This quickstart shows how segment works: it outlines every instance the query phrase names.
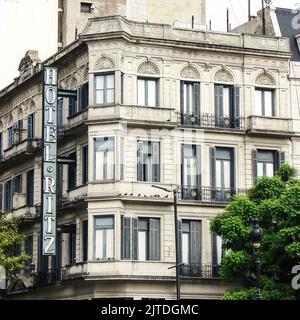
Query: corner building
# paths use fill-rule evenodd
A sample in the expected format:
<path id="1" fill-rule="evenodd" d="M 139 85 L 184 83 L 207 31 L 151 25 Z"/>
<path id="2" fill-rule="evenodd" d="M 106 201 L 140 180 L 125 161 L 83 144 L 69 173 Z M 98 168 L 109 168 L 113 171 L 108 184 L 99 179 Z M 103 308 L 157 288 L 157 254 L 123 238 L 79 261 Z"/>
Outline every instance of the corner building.
<path id="1" fill-rule="evenodd" d="M 41 64 L 31 51 L 24 58 L 19 79 L 0 92 L 0 110 L 2 158 L 0 173 L 3 211 L 22 220 L 22 232 L 27 236 L 21 249 L 34 257 L 31 264 L 10 283 L 6 297 L 12 299 L 100 299 L 107 298 L 144 299 L 172 299 L 176 297 L 175 270 L 169 268 L 175 264 L 175 238 L 172 194 L 153 188 L 152 184 L 167 187 L 178 186 L 179 193 L 178 212 L 180 221 L 181 277 L 181 294 L 183 299 L 219 299 L 230 286 L 218 279 L 218 267 L 224 252 L 221 239 L 210 233 L 210 220 L 223 210 L 232 195 L 244 193 L 259 176 L 272 175 L 282 162 L 291 162 L 291 138 L 293 131 L 290 109 L 290 100 L 288 76 L 290 54 L 289 39 L 210 32 L 161 24 L 133 21 L 119 15 L 108 15 L 90 19 L 78 39 Z M 60 88 L 78 90 L 77 100 L 65 98 L 59 101 L 58 117 L 59 127 L 59 155 L 73 158 L 77 164 L 72 166 L 59 166 L 58 190 L 59 194 L 57 222 L 58 228 L 57 257 L 48 259 L 47 278 L 44 282 L 39 281 L 39 257 L 41 165 L 42 70 L 44 65 L 57 66 L 59 71 Z"/>

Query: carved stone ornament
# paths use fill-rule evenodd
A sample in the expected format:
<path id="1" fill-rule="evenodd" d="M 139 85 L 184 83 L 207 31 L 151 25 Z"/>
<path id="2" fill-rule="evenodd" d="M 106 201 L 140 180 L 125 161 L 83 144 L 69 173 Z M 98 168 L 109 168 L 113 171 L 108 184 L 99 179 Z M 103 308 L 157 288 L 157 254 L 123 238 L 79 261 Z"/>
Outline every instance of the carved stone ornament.
<path id="1" fill-rule="evenodd" d="M 269 74 L 265 72 L 261 74 L 256 78 L 255 84 L 256 83 L 257 85 L 270 86 L 276 86 L 276 83 L 274 78 Z"/>
<path id="2" fill-rule="evenodd" d="M 94 67 L 95 70 L 102 70 L 115 69 L 115 64 L 112 58 L 104 56 L 103 56 L 98 59 L 97 59 L 95 64 Z"/>
<path id="3" fill-rule="evenodd" d="M 234 82 L 233 76 L 232 75 L 229 71 L 225 69 L 222 69 L 220 70 L 215 74 L 214 81 L 219 82 L 226 82 L 230 83 Z"/>
<path id="4" fill-rule="evenodd" d="M 71 90 L 75 90 L 77 87 L 77 79 L 74 77 L 72 77 L 70 82 L 69 86 Z"/>
<path id="5" fill-rule="evenodd" d="M 149 61 L 144 61 L 146 62 L 141 63 L 139 67 L 138 68 L 137 72 L 140 74 L 158 75 L 160 74 L 159 68 L 153 62 Z"/>
<path id="6" fill-rule="evenodd" d="M 83 73 L 83 82 L 87 81 L 89 77 L 89 69 L 90 68 L 86 67 Z"/>
<path id="7" fill-rule="evenodd" d="M 198 79 L 200 78 L 200 74 L 199 72 L 195 67 L 191 66 L 186 66 L 186 68 L 185 66 L 181 72 L 181 78 L 192 79 Z"/>
<path id="8" fill-rule="evenodd" d="M 19 65 L 18 70 L 20 74 L 20 79 L 23 80 L 33 75 L 34 67 L 41 62 L 41 61 L 38 55 L 38 51 L 32 50 L 28 50 L 25 55 L 21 60 Z"/>

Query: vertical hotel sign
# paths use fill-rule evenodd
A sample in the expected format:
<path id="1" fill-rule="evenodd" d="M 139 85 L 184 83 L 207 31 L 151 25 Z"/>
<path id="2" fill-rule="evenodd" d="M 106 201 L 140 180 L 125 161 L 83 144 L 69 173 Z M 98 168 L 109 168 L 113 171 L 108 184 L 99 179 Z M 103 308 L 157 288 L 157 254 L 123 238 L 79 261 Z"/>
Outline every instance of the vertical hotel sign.
<path id="1" fill-rule="evenodd" d="M 43 114 L 43 143 L 42 176 L 42 244 L 43 255 L 49 256 L 56 255 L 56 207 L 57 187 L 56 183 L 57 155 L 57 108 L 58 88 L 57 84 L 58 80 L 58 75 L 57 68 L 49 67 L 44 67 L 44 83 Z"/>

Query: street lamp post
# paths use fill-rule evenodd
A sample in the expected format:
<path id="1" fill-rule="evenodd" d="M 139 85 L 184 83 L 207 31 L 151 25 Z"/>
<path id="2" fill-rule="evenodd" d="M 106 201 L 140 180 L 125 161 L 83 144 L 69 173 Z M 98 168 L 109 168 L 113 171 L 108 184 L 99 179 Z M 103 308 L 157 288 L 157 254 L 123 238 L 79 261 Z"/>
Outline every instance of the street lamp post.
<path id="1" fill-rule="evenodd" d="M 173 194 L 174 215 L 175 229 L 175 241 L 176 261 L 176 266 L 175 264 L 176 272 L 176 290 L 177 300 L 180 300 L 180 270 L 182 263 L 180 263 L 179 243 L 178 230 L 178 223 L 177 204 L 177 187 L 176 187 L 172 189 L 171 190 L 160 186 L 154 185 L 151 187 L 155 188 L 168 192 L 172 192 Z"/>
<path id="2" fill-rule="evenodd" d="M 259 225 L 259 220 L 256 216 L 253 219 L 253 227 L 251 231 L 249 236 L 252 243 L 255 257 L 256 261 L 255 260 L 256 268 L 256 287 L 257 291 L 256 296 L 256 300 L 262 300 L 261 287 L 260 281 L 261 271 L 261 263 L 259 255 L 259 250 L 261 246 L 261 242 L 263 234 L 263 232 Z"/>

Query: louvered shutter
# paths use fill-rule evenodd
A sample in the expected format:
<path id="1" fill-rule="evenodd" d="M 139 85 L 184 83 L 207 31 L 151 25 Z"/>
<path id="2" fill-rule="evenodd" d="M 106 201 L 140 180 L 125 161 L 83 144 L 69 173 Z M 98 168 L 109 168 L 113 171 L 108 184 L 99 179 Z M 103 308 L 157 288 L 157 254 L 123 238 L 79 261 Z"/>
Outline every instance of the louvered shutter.
<path id="1" fill-rule="evenodd" d="M 192 221 L 190 222 L 191 242 L 191 264 L 197 264 L 195 265 L 201 264 L 201 260 L 202 242 L 201 221 Z"/>
<path id="2" fill-rule="evenodd" d="M 144 163 L 143 154 L 143 143 L 142 141 L 138 141 L 137 146 L 137 180 L 139 181 L 143 181 L 143 167 Z"/>
<path id="3" fill-rule="evenodd" d="M 152 169 L 153 175 L 152 179 L 153 181 L 154 182 L 159 182 L 160 180 L 160 143 L 158 142 L 152 142 L 152 163 L 153 171 Z"/>
<path id="4" fill-rule="evenodd" d="M 255 185 L 256 184 L 258 172 L 257 171 L 257 150 L 252 150 L 252 165 L 253 181 L 253 185 Z"/>
<path id="5" fill-rule="evenodd" d="M 122 241 L 121 245 L 122 251 L 122 259 L 125 260 L 130 260 L 131 258 L 131 218 L 126 217 L 122 216 L 121 219 L 122 231 L 122 235 L 121 237 Z"/>
<path id="6" fill-rule="evenodd" d="M 132 248 L 133 260 L 138 260 L 138 220 L 137 218 L 133 218 L 132 221 Z"/>
<path id="7" fill-rule="evenodd" d="M 160 259 L 160 220 L 158 219 L 150 219 L 149 221 L 150 231 L 149 229 L 150 234 L 149 241 L 149 258 L 150 260 L 159 261 Z"/>
<path id="8" fill-rule="evenodd" d="M 215 85 L 215 116 L 216 126 L 219 122 L 219 121 L 223 116 L 223 86 L 217 85 Z"/>
<path id="9" fill-rule="evenodd" d="M 194 112 L 196 119 L 196 125 L 200 125 L 200 83 L 194 83 Z"/>

